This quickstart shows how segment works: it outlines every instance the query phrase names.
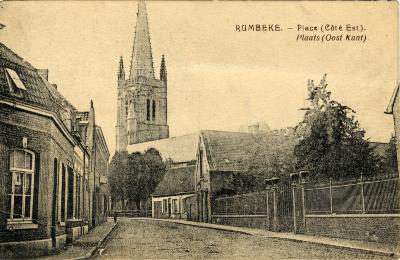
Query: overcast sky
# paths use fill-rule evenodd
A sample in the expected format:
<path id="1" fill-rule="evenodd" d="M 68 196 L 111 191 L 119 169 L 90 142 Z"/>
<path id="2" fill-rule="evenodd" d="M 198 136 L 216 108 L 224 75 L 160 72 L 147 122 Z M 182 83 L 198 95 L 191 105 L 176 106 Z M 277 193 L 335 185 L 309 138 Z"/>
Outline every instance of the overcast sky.
<path id="1" fill-rule="evenodd" d="M 383 113 L 398 81 L 398 45 L 397 2 L 223 2 L 153 1 L 147 4 L 155 70 L 158 77 L 161 54 L 165 54 L 168 72 L 168 120 L 171 136 L 192 133 L 201 129 L 239 130 L 239 125 L 264 121 L 273 129 L 297 125 L 305 112 L 297 110 L 304 106 L 308 78 L 318 82 L 324 73 L 328 74 L 327 79 L 333 98 L 357 111 L 357 117 L 372 141 L 387 141 L 393 131 L 392 117 Z M 86 1 L 28 2 L 0 2 L 0 22 L 7 26 L 0 31 L 0 41 L 31 63 L 35 68 L 49 68 L 49 82 L 57 84 L 61 93 L 80 110 L 88 110 L 91 98 L 95 103 L 97 125 L 102 126 L 111 154 L 115 149 L 115 137 L 117 90 L 117 72 L 119 56 L 123 54 L 127 76 L 131 57 L 137 8 L 137 1 L 92 2 Z M 340 24 L 361 24 L 366 27 L 367 42 L 363 43 L 349 43 L 296 42 L 297 31 L 267 32 L 235 32 L 235 24 L 274 24 L 296 28 L 297 24 L 319 25 L 323 23 Z"/>

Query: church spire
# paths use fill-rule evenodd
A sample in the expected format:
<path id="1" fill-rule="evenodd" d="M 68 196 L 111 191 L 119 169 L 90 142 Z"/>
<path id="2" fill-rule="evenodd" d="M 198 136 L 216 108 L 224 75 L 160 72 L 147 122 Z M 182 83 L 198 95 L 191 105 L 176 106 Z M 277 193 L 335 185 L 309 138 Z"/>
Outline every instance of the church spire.
<path id="1" fill-rule="evenodd" d="M 166 82 L 167 82 L 167 70 L 166 66 L 165 59 L 164 55 L 162 55 L 160 69 L 160 80 Z"/>
<path id="2" fill-rule="evenodd" d="M 123 57 L 121 55 L 119 63 L 118 79 L 119 81 L 121 80 L 125 80 L 125 73 L 123 61 Z"/>
<path id="3" fill-rule="evenodd" d="M 154 78 L 154 71 L 150 39 L 148 24 L 147 14 L 145 2 L 143 0 L 139 0 L 136 25 L 134 42 L 132 56 L 130 72 L 130 78 L 134 78 L 140 76 L 148 78 Z"/>

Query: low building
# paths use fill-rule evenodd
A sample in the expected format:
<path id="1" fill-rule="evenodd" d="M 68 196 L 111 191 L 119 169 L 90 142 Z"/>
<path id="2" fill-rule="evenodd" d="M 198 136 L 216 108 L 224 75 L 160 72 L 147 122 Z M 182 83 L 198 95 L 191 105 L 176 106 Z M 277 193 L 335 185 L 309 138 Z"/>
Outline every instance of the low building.
<path id="1" fill-rule="evenodd" d="M 27 256 L 31 257 L 48 254 L 54 249 L 63 247 L 67 240 L 71 240 L 88 231 L 93 201 L 90 195 L 94 192 L 88 181 L 94 176 L 93 147 L 95 131 L 93 102 L 89 112 L 80 112 L 62 96 L 56 85 L 48 83 L 48 71 L 37 69 L 0 42 L 0 255 L 6 258 Z M 79 118 L 84 113 L 88 118 Z"/>
<path id="2" fill-rule="evenodd" d="M 385 112 L 386 114 L 390 114 L 393 115 L 394 125 L 395 135 L 396 139 L 397 155 L 397 161 L 400 162 L 400 101 L 399 92 L 400 84 L 396 86 L 389 104 Z M 398 163 L 398 170 L 400 176 L 400 163 Z"/>
<path id="3" fill-rule="evenodd" d="M 195 165 L 189 165 L 187 166 L 182 166 L 169 169 L 162 180 L 157 187 L 155 191 L 152 195 L 152 218 L 174 218 L 191 220 L 196 211 L 195 206 L 196 206 L 193 199 L 195 195 L 194 178 Z"/>

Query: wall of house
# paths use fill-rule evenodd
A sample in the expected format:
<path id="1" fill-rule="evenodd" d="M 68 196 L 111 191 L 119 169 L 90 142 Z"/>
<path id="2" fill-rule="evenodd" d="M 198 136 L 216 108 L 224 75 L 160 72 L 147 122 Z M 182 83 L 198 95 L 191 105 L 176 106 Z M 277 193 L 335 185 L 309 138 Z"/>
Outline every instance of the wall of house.
<path id="1" fill-rule="evenodd" d="M 394 127 L 396 139 L 397 155 L 397 160 L 400 162 L 400 98 L 400 93 L 397 93 L 394 104 L 393 105 L 393 111 Z M 399 162 L 398 165 L 398 170 L 400 176 L 400 163 Z"/>
<path id="2" fill-rule="evenodd" d="M 400 239 L 400 216 L 380 215 L 373 216 L 369 215 L 348 215 L 346 216 L 334 215 L 324 216 L 306 217 L 306 227 L 302 233 L 310 235 L 326 236 L 330 237 L 347 239 L 378 242 L 388 243 L 397 245 Z"/>
<path id="3" fill-rule="evenodd" d="M 26 244 L 27 250 L 21 252 L 26 253 L 32 251 L 29 256 L 48 254 L 55 242 L 57 247 L 61 247 L 66 243 L 69 225 L 67 221 L 61 219 L 61 192 L 65 193 L 65 220 L 68 216 L 68 167 L 75 170 L 76 156 L 74 152 L 74 145 L 65 136 L 51 118 L 1 105 L 0 110 L 0 225 L 0 250 L 2 254 L 8 255 L 20 251 L 15 249 L 22 243 Z M 34 152 L 35 158 L 35 165 L 33 199 L 33 222 L 14 225 L 10 225 L 10 221 L 7 220 L 11 202 L 8 195 L 11 185 L 10 162 L 10 149 L 16 148 L 23 149 L 23 137 L 27 139 L 27 150 Z M 55 177 L 54 168 L 56 158 L 58 171 L 56 175 L 57 179 L 55 223 L 55 228 L 52 232 L 53 196 Z M 66 170 L 65 176 L 66 180 L 66 188 L 61 191 L 61 174 L 62 164 Z M 52 243 L 52 233 L 56 236 Z M 85 223 L 82 221 L 79 226 Z M 14 255 L 20 257 L 24 255 Z M 81 205 L 83 209 L 83 200 Z"/>
<path id="4" fill-rule="evenodd" d="M 37 252 L 29 256 L 46 254 L 52 245 L 51 238 L 52 205 L 54 177 L 54 158 L 58 158 L 59 162 L 67 163 L 73 153 L 73 146 L 61 133 L 50 118 L 26 112 L 6 106 L 0 106 L 0 184 L 0 206 L 1 210 L 0 217 L 0 251 L 6 255 L 15 251 L 9 249 L 18 246 L 18 241 L 26 243 L 27 247 Z M 8 195 L 11 185 L 10 162 L 10 150 L 14 148 L 23 149 L 23 141 L 24 136 L 27 140 L 27 145 L 26 149 L 33 152 L 35 156 L 34 187 L 33 194 L 33 214 L 31 223 L 25 222 L 23 224 L 13 225 L 7 220 L 10 209 L 11 202 Z M 65 227 L 57 223 L 55 231 L 58 246 L 62 246 L 66 239 L 65 231 Z M 4 250 L 4 245 L 8 245 Z"/>

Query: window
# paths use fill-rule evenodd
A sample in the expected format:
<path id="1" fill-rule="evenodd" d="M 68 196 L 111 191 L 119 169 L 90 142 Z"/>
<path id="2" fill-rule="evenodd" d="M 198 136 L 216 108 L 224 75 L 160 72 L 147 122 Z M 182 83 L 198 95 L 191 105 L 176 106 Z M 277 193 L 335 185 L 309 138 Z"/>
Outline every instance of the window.
<path id="1" fill-rule="evenodd" d="M 147 121 L 150 121 L 150 101 L 151 100 L 147 99 L 147 105 L 146 112 L 147 110 L 146 115 L 146 117 Z"/>
<path id="2" fill-rule="evenodd" d="M 34 166 L 35 157 L 34 153 L 26 150 L 20 149 L 16 149 L 10 151 L 10 176 L 11 184 L 9 187 L 8 193 L 10 205 L 10 214 L 9 219 L 12 221 L 19 221 L 32 220 L 33 202 L 34 178 Z"/>
<path id="3" fill-rule="evenodd" d="M 127 118 L 128 115 L 128 100 L 126 100 L 125 105 L 125 112 Z"/>
<path id="4" fill-rule="evenodd" d="M 76 177 L 76 194 L 75 211 L 76 214 L 75 214 L 78 219 L 81 217 L 80 212 L 80 205 L 81 187 L 81 176 L 77 174 Z"/>
<path id="5" fill-rule="evenodd" d="M 152 102 L 152 120 L 155 120 L 156 114 L 156 103 L 154 99 Z"/>
<path id="6" fill-rule="evenodd" d="M 23 89 L 23 90 L 27 90 L 24 84 L 21 80 L 17 73 L 13 70 L 8 68 L 6 68 L 6 73 L 7 79 L 10 89 L 11 92 L 18 93 L 20 94 L 20 90 Z"/>
<path id="7" fill-rule="evenodd" d="M 68 167 L 68 190 L 67 209 L 67 215 L 68 219 L 71 219 L 75 217 L 74 212 L 73 204 L 74 192 L 74 176 L 73 169 L 70 167 Z"/>
<path id="8" fill-rule="evenodd" d="M 61 170 L 60 183 L 59 188 L 60 186 L 60 203 L 59 210 L 60 218 L 59 218 L 61 223 L 65 223 L 66 217 L 66 194 L 66 168 L 64 164 L 62 164 Z"/>
<path id="9" fill-rule="evenodd" d="M 163 213 L 167 213 L 168 209 L 168 203 L 167 199 L 163 199 Z"/>
<path id="10" fill-rule="evenodd" d="M 178 213 L 178 200 L 177 199 L 173 199 L 172 202 L 173 209 L 171 210 L 175 213 Z"/>

